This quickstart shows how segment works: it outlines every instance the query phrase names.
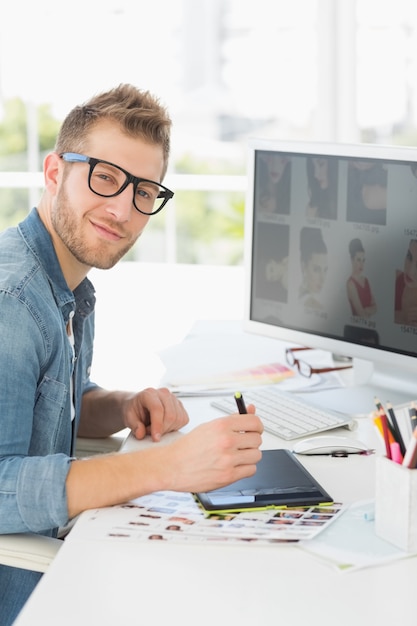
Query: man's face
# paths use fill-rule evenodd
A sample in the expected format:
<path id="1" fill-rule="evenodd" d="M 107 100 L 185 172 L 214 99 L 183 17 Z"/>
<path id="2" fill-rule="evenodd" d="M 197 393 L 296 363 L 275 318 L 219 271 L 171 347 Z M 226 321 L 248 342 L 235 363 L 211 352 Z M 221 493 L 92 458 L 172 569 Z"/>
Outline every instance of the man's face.
<path id="1" fill-rule="evenodd" d="M 137 211 L 133 204 L 133 188 L 131 184 L 118 196 L 107 198 L 96 195 L 89 188 L 88 183 L 89 163 L 68 163 L 60 162 L 65 172 L 53 201 L 51 213 L 51 223 L 64 246 L 78 262 L 86 266 L 107 269 L 112 267 L 129 251 L 143 231 L 150 217 Z M 140 139 L 127 136 L 113 123 L 104 121 L 99 123 L 89 135 L 83 154 L 92 157 L 109 161 L 121 167 L 136 176 L 160 182 L 163 169 L 163 152 L 161 147 L 147 143 Z"/>

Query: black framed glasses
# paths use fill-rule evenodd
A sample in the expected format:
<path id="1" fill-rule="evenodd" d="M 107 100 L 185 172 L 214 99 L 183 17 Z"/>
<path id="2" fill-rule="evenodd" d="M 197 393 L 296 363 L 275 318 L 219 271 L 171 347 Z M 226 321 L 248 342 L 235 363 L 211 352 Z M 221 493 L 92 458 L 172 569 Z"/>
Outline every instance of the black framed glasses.
<path id="1" fill-rule="evenodd" d="M 304 361 L 297 358 L 294 353 L 300 351 L 305 351 L 310 350 L 315 348 L 303 347 L 295 347 L 293 348 L 287 348 L 285 351 L 286 360 L 289 365 L 297 367 L 299 373 L 304 376 L 308 378 L 315 374 L 323 373 L 340 370 L 347 369 L 352 367 L 352 365 L 337 366 L 320 368 L 314 368 L 308 363 Z"/>
<path id="2" fill-rule="evenodd" d="M 174 192 L 158 182 L 135 176 L 119 166 L 107 161 L 72 152 L 60 153 L 60 158 L 69 163 L 89 163 L 88 185 L 91 191 L 97 195 L 104 197 L 113 197 L 118 195 L 123 192 L 131 182 L 133 186 L 133 203 L 137 211 L 146 215 L 153 215 L 159 212 L 174 195 Z"/>

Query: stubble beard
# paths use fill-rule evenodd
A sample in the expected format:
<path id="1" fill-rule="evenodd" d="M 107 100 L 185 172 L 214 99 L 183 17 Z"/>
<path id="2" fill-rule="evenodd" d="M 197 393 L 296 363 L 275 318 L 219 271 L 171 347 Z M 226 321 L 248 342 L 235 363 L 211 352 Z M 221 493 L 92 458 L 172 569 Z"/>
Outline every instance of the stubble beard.
<path id="1" fill-rule="evenodd" d="M 61 188 L 56 199 L 56 202 L 51 212 L 51 222 L 56 233 L 69 251 L 79 263 L 92 268 L 103 269 L 109 269 L 115 266 L 120 259 L 124 257 L 138 239 L 138 237 L 130 239 L 126 245 L 116 251 L 110 252 L 105 243 L 100 247 L 93 248 L 85 240 L 83 233 L 83 224 L 78 218 L 77 211 L 71 207 L 68 196 L 64 188 Z"/>

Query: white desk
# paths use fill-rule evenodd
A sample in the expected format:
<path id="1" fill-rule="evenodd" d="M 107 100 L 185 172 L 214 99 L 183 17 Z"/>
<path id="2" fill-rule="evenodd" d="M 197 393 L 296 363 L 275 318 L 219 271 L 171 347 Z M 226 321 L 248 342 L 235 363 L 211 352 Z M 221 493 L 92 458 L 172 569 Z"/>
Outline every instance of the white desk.
<path id="1" fill-rule="evenodd" d="M 414 623 L 415 615 L 413 604 L 417 574 L 417 559 L 413 558 L 378 567 L 341 574 L 315 558 L 289 545 L 272 547 L 162 544 L 158 542 L 136 544 L 68 542 L 61 550 L 17 621 L 16 626 L 64 626 L 78 624 L 98 624 L 102 626 L 135 623 L 159 625 L 178 622 L 184 626 L 217 622 L 252 626 L 268 619 L 270 624 L 280 622 L 290 626 L 308 623 L 337 624 L 341 626 L 398 623 Z M 331 495 L 345 502 L 370 497 L 373 492 L 374 457 L 308 458 L 306 464 Z M 187 399 L 186 404 L 192 415 L 205 419 L 215 409 L 207 409 L 207 399 Z M 264 436 L 264 447 L 276 447 L 282 443 L 269 435 Z M 128 439 L 125 449 L 146 445 Z M 366 436 L 367 426 L 365 422 L 358 427 L 361 437 Z"/>
<path id="2" fill-rule="evenodd" d="M 417 558 L 406 559 L 382 566 L 342 574 L 336 572 L 327 564 L 291 545 L 257 546 L 253 545 L 229 546 L 151 542 L 136 544 L 81 542 L 67 541 L 16 622 L 16 626 L 61 626 L 95 624 L 102 626 L 134 623 L 159 625 L 173 623 L 189 626 L 196 624 L 228 623 L 249 626 L 265 621 L 295 626 L 307 623 L 337 624 L 341 626 L 416 622 L 413 602 L 417 577 Z M 348 458 L 315 457 L 303 460 L 307 467 L 335 499 L 346 503 L 374 497 L 374 457 L 353 456 Z M 207 397 L 183 399 L 193 421 L 187 428 L 218 415 Z M 377 448 L 380 444 L 369 421 L 363 419 L 352 436 L 367 440 Z M 263 448 L 281 447 L 290 445 L 266 433 L 263 440 Z M 124 450 L 151 445 L 164 445 L 136 441 L 129 437 L 124 446 Z"/>

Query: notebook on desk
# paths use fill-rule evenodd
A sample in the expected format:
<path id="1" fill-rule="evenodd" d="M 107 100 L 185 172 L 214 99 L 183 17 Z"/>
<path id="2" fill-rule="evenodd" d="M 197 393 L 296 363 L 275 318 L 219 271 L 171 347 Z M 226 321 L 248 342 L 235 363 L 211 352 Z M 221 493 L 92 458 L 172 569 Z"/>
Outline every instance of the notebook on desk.
<path id="1" fill-rule="evenodd" d="M 237 481 L 227 486 L 216 490 L 193 494 L 197 501 L 205 511 L 211 514 L 218 513 L 235 512 L 273 508 L 280 508 L 310 506 L 333 503 L 333 499 L 296 458 L 293 453 L 286 449 L 264 450 L 261 459 L 257 466 L 257 470 L 254 476 Z"/>

